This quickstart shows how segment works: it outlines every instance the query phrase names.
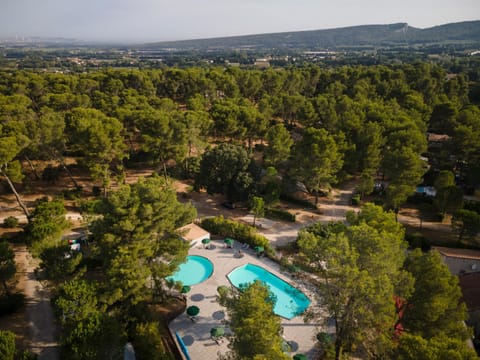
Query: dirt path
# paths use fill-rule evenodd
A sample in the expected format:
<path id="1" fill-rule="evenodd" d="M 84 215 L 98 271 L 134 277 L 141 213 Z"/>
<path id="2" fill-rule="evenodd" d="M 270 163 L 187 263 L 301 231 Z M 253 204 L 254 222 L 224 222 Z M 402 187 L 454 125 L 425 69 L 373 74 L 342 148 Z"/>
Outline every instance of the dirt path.
<path id="1" fill-rule="evenodd" d="M 19 287 L 23 288 L 24 293 L 26 297 L 26 305 L 25 314 L 28 330 L 28 338 L 25 345 L 33 352 L 38 354 L 38 360 L 54 360 L 59 359 L 58 343 L 57 342 L 58 332 L 50 300 L 50 292 L 36 278 L 34 270 L 38 265 L 37 261 L 33 258 L 25 246 L 15 248 L 15 255 L 21 277 L 19 281 Z"/>

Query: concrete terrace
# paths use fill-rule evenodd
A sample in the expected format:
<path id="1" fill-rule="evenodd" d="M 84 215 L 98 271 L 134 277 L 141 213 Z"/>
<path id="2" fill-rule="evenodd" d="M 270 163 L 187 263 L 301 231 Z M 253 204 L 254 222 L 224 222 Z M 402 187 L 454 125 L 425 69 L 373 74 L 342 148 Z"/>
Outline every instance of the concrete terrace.
<path id="1" fill-rule="evenodd" d="M 210 244 L 213 249 L 204 249 L 202 244 L 197 243 L 189 250 L 189 255 L 199 255 L 207 258 L 214 264 L 214 271 L 211 277 L 201 284 L 193 285 L 191 290 L 187 295 L 187 306 L 195 305 L 200 308 L 200 312 L 195 322 L 191 321 L 188 316 L 184 313 L 171 322 L 169 326 L 173 336 L 178 332 L 186 346 L 192 360 L 216 359 L 219 353 L 224 353 L 228 351 L 228 339 L 223 339 L 222 343 L 218 344 L 210 338 L 210 331 L 212 327 L 225 326 L 226 310 L 216 302 L 217 287 L 221 285 L 231 286 L 226 275 L 239 266 L 249 263 L 255 264 L 263 267 L 269 271 L 297 288 L 306 294 L 312 302 L 311 306 L 315 306 L 316 300 L 313 294 L 301 284 L 284 273 L 280 272 L 279 265 L 264 257 L 258 258 L 252 249 L 244 250 L 240 243 L 236 242 L 233 249 L 224 247 L 223 240 L 213 240 Z M 315 346 L 315 335 L 319 331 L 315 323 L 304 323 L 302 316 L 298 316 L 290 320 L 282 319 L 282 324 L 284 329 L 283 338 L 291 344 L 292 350 L 292 356 L 296 353 L 304 353 L 312 360 L 319 351 Z M 240 249 L 246 255 L 241 258 L 237 258 L 233 255 Z M 226 336 L 230 333 L 226 325 Z"/>

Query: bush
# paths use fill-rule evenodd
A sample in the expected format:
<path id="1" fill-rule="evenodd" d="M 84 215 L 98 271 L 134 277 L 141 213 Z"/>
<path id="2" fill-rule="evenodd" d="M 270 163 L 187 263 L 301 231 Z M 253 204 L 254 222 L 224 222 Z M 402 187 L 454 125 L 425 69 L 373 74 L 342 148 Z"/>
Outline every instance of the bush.
<path id="1" fill-rule="evenodd" d="M 352 196 L 351 201 L 351 205 L 356 206 L 360 205 L 361 199 L 361 198 L 360 194 L 355 194 L 353 195 Z"/>
<path id="2" fill-rule="evenodd" d="M 55 238 L 60 235 L 63 229 L 67 228 L 69 224 L 65 218 L 66 210 L 62 199 L 55 199 L 49 202 L 47 198 L 43 198 L 38 201 L 29 223 L 26 227 L 25 230 L 27 241 L 30 244 L 36 241 L 40 241 L 50 237 Z"/>
<path id="3" fill-rule="evenodd" d="M 181 162 L 176 163 L 176 164 L 173 168 L 169 169 L 169 174 L 173 177 L 179 179 L 194 179 L 195 175 L 199 172 L 200 168 L 200 157 L 189 157 Z"/>
<path id="4" fill-rule="evenodd" d="M 291 222 L 295 222 L 296 218 L 295 214 L 293 214 L 287 211 L 282 209 L 272 208 L 265 208 L 265 217 L 272 219 L 278 220 L 282 220 Z"/>
<path id="5" fill-rule="evenodd" d="M 22 308 L 25 302 L 25 295 L 21 293 L 14 293 L 12 294 L 7 294 L 0 297 L 0 316 L 8 315 L 14 313 L 21 308 Z"/>
<path id="6" fill-rule="evenodd" d="M 139 359 L 162 360 L 171 358 L 165 348 L 160 330 L 159 331 L 160 325 L 154 322 L 145 323 L 137 324 L 133 341 L 133 345 L 136 353 L 136 357 Z"/>
<path id="7" fill-rule="evenodd" d="M 82 194 L 82 188 L 80 187 L 79 189 L 75 189 L 63 190 L 62 193 L 64 199 L 71 200 L 75 200 L 80 198 Z"/>
<path id="8" fill-rule="evenodd" d="M 17 218 L 12 216 L 8 216 L 10 217 L 5 218 L 3 222 L 3 226 L 6 228 L 15 228 L 18 226 L 19 222 Z"/>
<path id="9" fill-rule="evenodd" d="M 17 351 L 16 360 L 36 360 L 38 359 L 38 355 L 29 351 L 25 350 L 23 351 Z"/>
<path id="10" fill-rule="evenodd" d="M 216 217 L 202 219 L 201 226 L 211 233 L 226 237 L 230 237 L 242 242 L 246 243 L 253 247 L 258 246 L 264 247 L 266 255 L 273 256 L 274 252 L 270 245 L 269 240 L 262 235 L 258 234 L 256 230 L 252 227 L 232 220 L 226 219 L 222 216 L 218 216 Z"/>
<path id="11" fill-rule="evenodd" d="M 15 343 L 15 334 L 9 331 L 4 331 L 0 330 L 0 358 L 4 360 L 13 360 L 15 355 L 16 348 Z"/>
<path id="12" fill-rule="evenodd" d="M 99 214 L 101 209 L 100 208 L 102 204 L 102 200 L 97 199 L 93 199 L 91 200 L 81 200 L 80 203 L 79 208 L 80 206 L 80 212 L 83 214 Z"/>
<path id="13" fill-rule="evenodd" d="M 299 199 L 290 195 L 285 194 L 281 194 L 280 197 L 280 199 L 291 203 L 296 204 L 309 209 L 312 209 L 316 210 L 317 208 L 316 206 L 307 200 L 301 199 Z"/>

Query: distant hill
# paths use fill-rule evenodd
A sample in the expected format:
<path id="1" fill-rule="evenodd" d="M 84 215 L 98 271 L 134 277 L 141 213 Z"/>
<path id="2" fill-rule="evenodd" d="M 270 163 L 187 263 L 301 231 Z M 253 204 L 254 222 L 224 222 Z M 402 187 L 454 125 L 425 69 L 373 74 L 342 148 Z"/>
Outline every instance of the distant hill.
<path id="1" fill-rule="evenodd" d="M 241 36 L 155 43 L 144 45 L 149 48 L 168 48 L 205 50 L 210 49 L 234 49 L 243 48 L 262 49 L 289 48 L 313 50 L 318 49 L 334 49 L 354 47 L 384 46 L 430 44 L 446 42 L 471 43 L 480 43 L 480 21 L 469 21 L 467 22 L 452 23 L 424 29 L 414 28 L 405 23 L 400 23 L 385 25 L 367 25 L 321 30 L 290 32 Z"/>

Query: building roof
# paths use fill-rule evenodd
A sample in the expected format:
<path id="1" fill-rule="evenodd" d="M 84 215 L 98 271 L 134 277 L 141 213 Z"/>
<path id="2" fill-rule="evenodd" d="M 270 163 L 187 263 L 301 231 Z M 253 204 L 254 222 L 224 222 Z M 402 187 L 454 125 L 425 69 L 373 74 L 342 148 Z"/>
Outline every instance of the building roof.
<path id="1" fill-rule="evenodd" d="M 480 250 L 462 249 L 452 248 L 440 247 L 436 246 L 432 248 L 438 251 L 444 256 L 454 258 L 468 259 L 475 260 L 480 260 Z"/>
<path id="2" fill-rule="evenodd" d="M 210 235 L 211 234 L 199 226 L 193 223 L 189 224 L 184 226 L 178 229 L 178 231 L 181 235 L 183 239 L 187 241 L 191 241 L 196 240 L 203 237 L 209 237 Z"/>

